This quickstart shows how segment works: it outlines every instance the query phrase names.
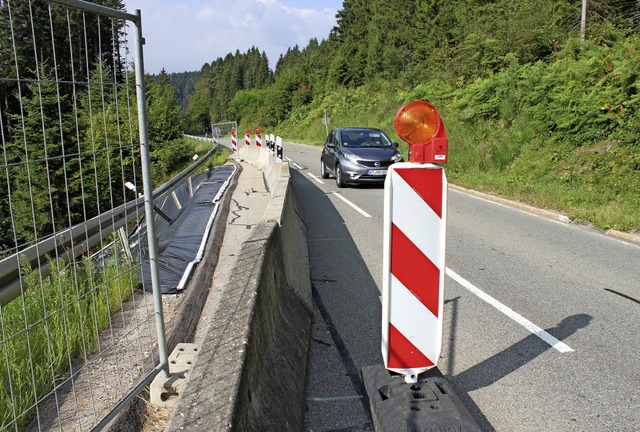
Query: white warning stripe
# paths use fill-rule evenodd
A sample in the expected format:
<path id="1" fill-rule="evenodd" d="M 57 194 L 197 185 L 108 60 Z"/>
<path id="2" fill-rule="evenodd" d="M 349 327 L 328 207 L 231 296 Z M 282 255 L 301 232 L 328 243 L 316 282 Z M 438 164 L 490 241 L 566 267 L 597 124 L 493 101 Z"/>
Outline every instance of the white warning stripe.
<path id="1" fill-rule="evenodd" d="M 442 331 L 442 321 L 436 317 L 397 279 L 391 274 L 391 288 L 393 295 L 390 300 L 389 321 L 406 338 L 428 358 L 436 365 L 440 354 Z M 441 340 L 429 340 L 425 338 L 425 334 L 429 334 Z"/>
<path id="2" fill-rule="evenodd" d="M 444 222 L 401 176 L 392 170 L 392 187 L 391 220 L 425 255 L 434 265 L 444 272 L 444 248 L 446 239 L 444 233 Z"/>

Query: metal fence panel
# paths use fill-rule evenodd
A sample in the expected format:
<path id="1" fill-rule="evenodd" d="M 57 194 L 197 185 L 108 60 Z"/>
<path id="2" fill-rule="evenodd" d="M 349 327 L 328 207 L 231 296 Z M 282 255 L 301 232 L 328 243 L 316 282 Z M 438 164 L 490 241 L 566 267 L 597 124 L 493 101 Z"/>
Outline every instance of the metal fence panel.
<path id="1" fill-rule="evenodd" d="M 146 212 L 152 222 L 153 200 L 147 148 L 142 45 L 128 40 L 141 41 L 140 16 L 76 0 L 0 0 L 0 242 L 0 430 L 85 430 L 104 424 L 116 407 L 152 378 L 166 369 L 163 313 L 158 290 L 150 295 L 139 282 L 141 256 L 130 253 L 130 237 Z M 147 223 L 151 238 L 155 238 L 153 222 Z M 145 191 L 140 199 L 137 191 Z"/>

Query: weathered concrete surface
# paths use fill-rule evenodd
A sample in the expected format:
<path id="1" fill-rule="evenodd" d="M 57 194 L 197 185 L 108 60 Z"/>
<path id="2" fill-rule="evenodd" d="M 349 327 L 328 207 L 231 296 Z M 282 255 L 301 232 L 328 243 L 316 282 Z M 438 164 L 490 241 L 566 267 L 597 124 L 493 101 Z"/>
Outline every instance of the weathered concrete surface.
<path id="1" fill-rule="evenodd" d="M 271 196 L 262 221 L 251 227 L 251 233 L 239 250 L 228 280 L 218 295 L 217 305 L 184 390 L 177 402 L 166 430 L 286 430 L 302 430 L 304 415 L 304 388 L 311 323 L 313 315 L 306 235 L 306 228 L 298 214 L 290 187 L 288 163 L 272 163 L 265 167 L 265 181 Z M 251 154 L 252 163 L 256 163 L 258 158 Z"/>

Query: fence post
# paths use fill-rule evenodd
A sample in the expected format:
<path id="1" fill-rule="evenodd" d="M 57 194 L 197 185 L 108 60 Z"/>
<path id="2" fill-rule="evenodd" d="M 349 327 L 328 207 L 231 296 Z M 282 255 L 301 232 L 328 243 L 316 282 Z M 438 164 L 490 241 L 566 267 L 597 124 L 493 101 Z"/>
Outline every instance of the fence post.
<path id="1" fill-rule="evenodd" d="M 149 252 L 149 261 L 156 319 L 156 328 L 158 340 L 159 359 L 162 366 L 165 377 L 169 377 L 169 367 L 165 333 L 165 327 L 158 264 L 158 252 L 154 216 L 154 208 L 152 182 L 151 176 L 147 122 L 147 115 L 144 76 L 141 10 L 136 10 L 135 31 L 133 36 L 135 47 L 135 73 L 141 155 L 141 165 L 142 169 L 145 211 Z"/>

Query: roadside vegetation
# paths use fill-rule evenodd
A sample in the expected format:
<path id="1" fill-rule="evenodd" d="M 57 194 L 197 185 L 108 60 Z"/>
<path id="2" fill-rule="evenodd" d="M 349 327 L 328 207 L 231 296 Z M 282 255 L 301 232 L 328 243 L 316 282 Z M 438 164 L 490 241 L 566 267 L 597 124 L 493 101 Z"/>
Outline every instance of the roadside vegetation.
<path id="1" fill-rule="evenodd" d="M 258 127 L 294 141 L 320 145 L 327 134 L 321 118 L 326 114 L 330 119 L 329 128 L 354 125 L 380 127 L 395 136 L 392 122 L 399 106 L 414 99 L 428 100 L 441 111 L 450 141 L 447 175 L 452 183 L 524 201 L 542 207 L 561 211 L 577 222 L 591 223 L 600 228 L 638 232 L 640 228 L 640 108 L 639 104 L 640 66 L 640 6 L 621 1 L 589 2 L 585 42 L 580 42 L 580 2 L 567 3 L 550 0 L 475 2 L 468 1 L 344 0 L 336 26 L 324 41 L 312 39 L 305 48 L 294 46 L 280 57 L 273 72 L 266 76 L 264 61 L 255 48 L 244 54 L 237 52 L 204 65 L 187 103 L 186 125 L 197 129 L 213 122 L 238 120 L 241 129 Z"/>
<path id="2" fill-rule="evenodd" d="M 0 141 L 2 147 L 2 185 L 0 194 L 0 259 L 11 255 L 65 227 L 80 223 L 134 198 L 124 186 L 129 180 L 141 183 L 139 137 L 135 99 L 134 77 L 122 58 L 112 54 L 123 52 L 126 43 L 122 20 L 112 24 L 84 14 L 60 14 L 55 7 L 50 17 L 48 2 L 35 0 L 28 2 L 0 2 L 0 58 L 12 60 L 0 62 Z M 84 257 L 70 263 L 48 257 L 52 275 L 44 277 L 22 257 L 20 275 L 21 296 L 0 307 L 0 429 L 25 430 L 37 410 L 36 406 L 49 394 L 55 383 L 68 376 L 70 366 L 77 369 L 99 345 L 100 332 L 110 326 L 113 314 L 139 290 L 139 264 L 117 255 L 123 247 L 118 236 L 112 247 L 95 258 Z M 183 138 L 184 121 L 180 95 L 194 85 L 187 82 L 178 92 L 164 71 L 157 76 L 147 76 L 148 124 L 151 170 L 155 188 L 192 164 L 194 154 L 202 156 L 212 148 L 212 143 Z M 55 44 L 82 46 L 87 51 L 74 58 L 67 49 L 54 50 L 50 25 L 55 29 L 69 29 L 71 41 L 64 41 L 62 34 Z M 228 152 L 222 149 L 205 165 L 209 168 L 225 162 Z M 122 0 L 93 0 L 99 4 L 125 11 Z M 199 74 L 185 73 L 180 79 L 194 81 Z M 37 45 L 39 54 L 36 60 L 33 50 Z M 91 86 L 79 81 L 91 80 Z"/>
<path id="3" fill-rule="evenodd" d="M 52 389 L 53 383 L 66 376 L 71 365 L 78 366 L 99 345 L 99 332 L 109 326 L 111 313 L 121 309 L 121 304 L 129 299 L 138 285 L 138 273 L 136 265 L 114 256 L 98 264 L 89 258 L 69 266 L 62 260 L 50 261 L 51 268 L 56 269 L 50 277 L 42 278 L 37 270 L 32 270 L 28 262 L 22 262 L 24 295 L 1 308 L 2 338 L 0 345 L 0 399 L 0 428 L 10 425 L 16 414 L 28 413 L 16 418 L 15 430 L 24 430 L 35 411 L 34 404 L 43 399 Z"/>

